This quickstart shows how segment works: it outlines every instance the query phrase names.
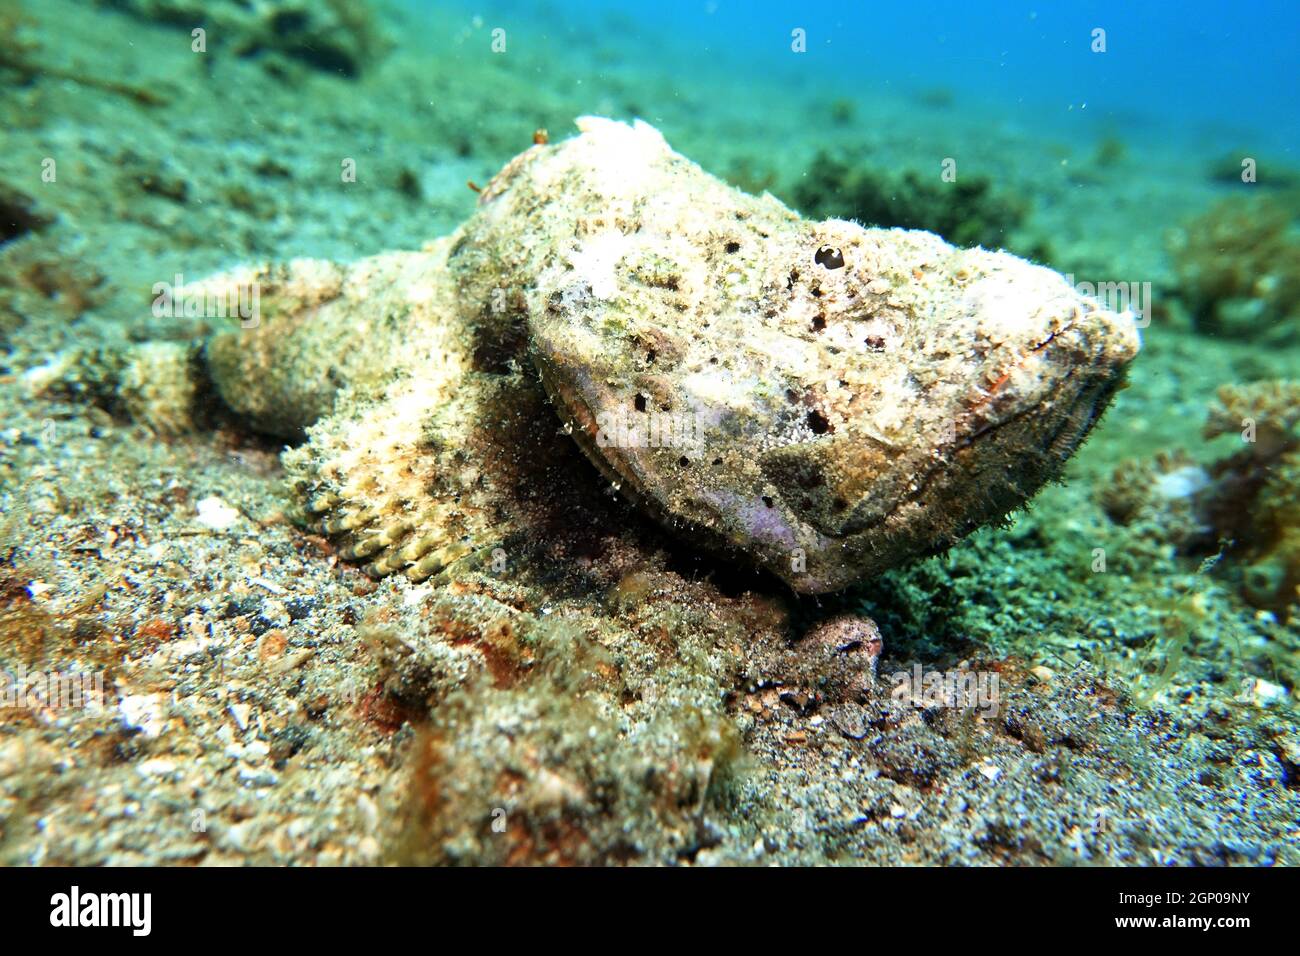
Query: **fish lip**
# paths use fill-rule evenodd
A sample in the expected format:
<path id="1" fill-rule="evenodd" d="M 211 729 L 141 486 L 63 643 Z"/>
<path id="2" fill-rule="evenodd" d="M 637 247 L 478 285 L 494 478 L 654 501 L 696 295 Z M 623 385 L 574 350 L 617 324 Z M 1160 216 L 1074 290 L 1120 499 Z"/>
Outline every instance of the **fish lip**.
<path id="1" fill-rule="evenodd" d="M 1142 347 L 1135 325 L 1125 324 L 1122 314 L 1099 308 L 1076 315 L 996 367 L 994 385 L 985 389 L 975 384 L 957 425 L 955 440 L 935 447 L 923 461 L 928 466 L 916 473 L 912 488 L 885 509 L 869 518 L 854 519 L 851 515 L 861 500 L 849 509 L 849 517 L 837 528 L 825 528 L 805 516 L 800 519 L 820 535 L 846 546 L 857 541 L 867 541 L 898 522 L 899 512 L 923 499 L 958 463 L 958 455 L 983 454 L 979 449 L 1003 429 L 1024 422 L 1027 417 L 1046 412 L 1056 420 L 1042 436 L 1042 447 L 1058 449 L 1058 463 L 1045 465 L 1042 475 L 1012 507 L 1024 506 L 1052 478 L 1087 437 L 1127 378 L 1128 370 Z M 1038 362 L 1040 382 L 1032 388 L 1035 400 L 1001 410 L 993 421 L 982 415 L 1016 373 Z M 953 510 L 954 525 L 970 526 L 958 538 L 987 522 L 992 517 L 973 504 Z M 1057 341 L 1066 352 L 1053 358 L 1050 350 Z M 1069 400 L 1060 408 L 1054 400 L 1067 395 Z M 928 552 L 946 550 L 946 544 Z M 916 554 L 927 553 L 921 546 Z"/>
<path id="2" fill-rule="evenodd" d="M 544 389 L 557 409 L 575 443 L 600 474 L 614 486 L 618 493 L 642 508 L 662 525 L 672 517 L 650 497 L 639 492 L 637 483 L 640 479 L 631 468 L 627 456 L 618 454 L 618 447 L 600 448 L 596 438 L 599 430 L 596 414 L 578 390 L 565 384 L 555 372 L 556 361 L 535 347 L 530 350 L 533 363 Z"/>
<path id="3" fill-rule="evenodd" d="M 1053 375 L 1043 387 L 1044 399 L 1059 394 L 1082 375 L 1096 380 L 1092 383 L 1085 382 L 1076 389 L 1067 406 L 1054 412 L 1061 425 L 1051 435 L 1054 444 L 1070 427 L 1078 412 L 1087 410 L 1086 422 L 1076 428 L 1070 447 L 1070 454 L 1080 446 L 1100 419 L 1113 397 L 1124 386 L 1132 360 L 1137 354 L 1133 352 L 1103 363 L 1083 363 L 1066 366 L 1062 375 Z M 1050 407 L 1050 401 L 1040 400 L 1025 405 L 1011 414 L 972 430 L 947 447 L 945 454 L 926 471 L 916 490 L 904 496 L 887 512 L 844 537 L 867 533 L 891 520 L 901 509 L 924 495 L 936 477 L 940 477 L 960 453 L 984 444 L 996 433 Z M 1022 354 L 1014 365 L 1022 369 L 1034 355 L 1039 353 L 1076 324 L 1071 322 Z M 1027 503 L 1052 476 L 1048 475 L 1022 501 Z M 968 411 L 968 419 L 993 397 L 991 390 L 981 403 Z"/>
<path id="4" fill-rule="evenodd" d="M 643 480 L 633 467 L 634 457 L 622 453 L 617 446 L 598 446 L 596 437 L 598 430 L 596 414 L 579 389 L 566 385 L 556 373 L 559 362 L 534 347 L 531 356 L 544 388 L 556 406 L 560 409 L 576 444 L 601 475 L 613 484 L 619 494 L 640 508 L 661 527 L 671 527 L 677 534 L 688 533 L 708 551 L 720 559 L 740 557 L 754 567 L 780 580 L 798 594 L 799 590 L 780 569 L 780 562 L 770 557 L 765 548 L 740 546 L 721 531 L 690 517 L 669 512 L 651 495 L 642 493 L 638 483 Z"/>
<path id="5" fill-rule="evenodd" d="M 873 574 L 946 551 L 968 534 L 987 524 L 992 516 L 975 513 L 959 523 L 951 535 L 928 546 L 908 546 L 906 556 L 886 559 L 885 563 L 877 567 L 859 561 L 833 562 L 813 573 L 813 554 L 808 555 L 809 570 L 800 576 L 787 574 L 780 563 L 761 562 L 766 569 L 784 581 L 797 594 L 817 595 L 835 593 L 853 586 Z M 1098 380 L 1095 386 L 1081 391 L 1066 413 L 1061 414 L 1061 427 L 1053 433 L 1052 445 L 1067 435 L 1072 450 L 1084 441 L 1105 410 L 1114 394 L 1123 387 L 1127 369 L 1122 367 L 1116 375 Z M 870 552 L 872 540 L 886 529 L 901 510 L 929 492 L 935 479 L 941 479 L 951 459 L 946 459 L 929 470 L 915 491 L 900 499 L 887 513 L 855 532 L 843 536 L 821 535 L 844 547 L 856 546 Z M 981 438 L 1022 421 L 1039 406 L 1034 406 L 988 428 L 981 434 Z M 1050 478 L 1050 474 L 1039 482 L 1029 494 L 1018 501 L 1017 506 L 1028 503 Z M 1087 417 L 1080 423 L 1072 413 L 1081 407 L 1088 407 Z"/>
<path id="6" fill-rule="evenodd" d="M 953 463 L 957 455 L 982 445 L 998 431 L 1021 420 L 1027 416 L 1051 407 L 1053 398 L 1062 394 L 1082 374 L 1104 380 L 1117 374 L 1122 377 L 1136 353 L 1127 351 L 1113 355 L 1104 350 L 1088 362 L 1054 360 L 1043 356 L 1053 343 L 1073 333 L 1076 343 L 1085 335 L 1088 326 L 1100 333 L 1099 340 L 1114 328 L 1116 314 L 1104 309 L 1073 316 L 1055 330 L 1046 330 L 1044 335 L 1011 357 L 980 373 L 978 379 L 986 382 L 994 375 L 993 384 L 986 388 L 974 383 L 960 404 L 964 411 L 952 415 L 954 440 L 933 447 L 918 463 L 914 489 L 901 496 L 886 510 L 868 518 L 854 518 L 854 513 L 863 500 L 871 497 L 870 491 L 846 510 L 846 518 L 836 527 L 826 527 L 807 517 L 800 519 L 821 534 L 836 541 L 847 541 L 890 522 L 901 509 L 923 496 L 935 477 Z M 1022 401 L 990 418 L 984 414 L 1017 372 L 1025 370 L 1035 361 L 1041 366 L 1037 373 L 1041 381 L 1034 389 L 1036 396 L 1033 401 Z M 1075 392 L 1068 408 L 1056 413 L 1065 422 L 1080 402 L 1087 404 L 1092 390 L 1080 386 Z"/>

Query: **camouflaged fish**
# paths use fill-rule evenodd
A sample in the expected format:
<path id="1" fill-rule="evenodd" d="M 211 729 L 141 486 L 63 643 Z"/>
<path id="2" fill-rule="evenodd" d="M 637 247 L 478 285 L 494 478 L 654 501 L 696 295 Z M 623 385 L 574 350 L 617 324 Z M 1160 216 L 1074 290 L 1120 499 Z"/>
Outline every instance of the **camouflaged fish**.
<path id="1" fill-rule="evenodd" d="M 190 295 L 225 296 L 251 283 L 260 291 L 260 316 L 207 341 L 195 362 L 229 408 L 263 431 L 308 439 L 284 455 L 306 517 L 372 574 L 426 579 L 492 542 L 558 479 L 547 462 L 551 444 L 574 441 L 620 493 L 673 532 L 721 554 L 742 555 L 804 593 L 830 592 L 946 546 L 1026 501 L 1062 468 L 1106 407 L 1140 345 L 1133 320 L 1077 293 L 1059 274 L 1002 252 L 958 249 L 926 232 L 804 220 L 770 195 L 754 197 L 727 186 L 675 152 L 650 125 L 583 117 L 578 136 L 557 144 L 537 144 L 511 161 L 481 193 L 477 211 L 460 229 L 418 251 L 387 253 L 346 265 L 310 260 L 236 270 L 184 289 Z"/>

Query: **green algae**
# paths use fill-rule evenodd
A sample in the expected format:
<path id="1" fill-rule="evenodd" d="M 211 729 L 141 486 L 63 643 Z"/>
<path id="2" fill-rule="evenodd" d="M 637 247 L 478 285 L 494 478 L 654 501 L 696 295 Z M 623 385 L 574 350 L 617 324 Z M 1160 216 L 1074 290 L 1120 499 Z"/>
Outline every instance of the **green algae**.
<path id="1" fill-rule="evenodd" d="M 940 168 L 926 174 L 914 169 L 886 171 L 825 153 L 819 154 L 790 196 L 794 206 L 810 218 L 849 218 L 868 225 L 921 229 L 936 233 L 955 245 L 1015 249 L 1014 236 L 1026 216 L 1026 202 L 995 188 L 991 179 L 982 175 L 959 175 L 952 181 L 942 180 Z"/>
<path id="2" fill-rule="evenodd" d="M 1294 342 L 1300 334 L 1300 237 L 1295 229 L 1300 203 L 1267 197 L 1224 199 L 1171 234 L 1170 251 L 1178 284 L 1177 293 L 1186 304 L 1197 328 L 1207 334 L 1248 339 L 1262 343 Z"/>

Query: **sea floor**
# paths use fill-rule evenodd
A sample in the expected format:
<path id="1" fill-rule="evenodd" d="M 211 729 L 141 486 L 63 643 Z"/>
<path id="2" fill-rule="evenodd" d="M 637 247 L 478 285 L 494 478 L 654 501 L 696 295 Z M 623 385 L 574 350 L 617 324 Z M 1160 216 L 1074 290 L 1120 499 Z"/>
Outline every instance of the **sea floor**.
<path id="1" fill-rule="evenodd" d="M 0 223 L 0 660 L 9 675 L 99 674 L 103 699 L 81 707 L 15 706 L 0 709 L 0 861 L 9 864 L 739 863 L 1294 864 L 1300 861 L 1300 735 L 1296 705 L 1300 624 L 1244 601 L 1230 559 L 1203 561 L 1106 517 L 1098 492 L 1119 463 L 1176 447 L 1205 464 L 1233 450 L 1200 434 L 1218 386 L 1296 375 L 1300 350 L 1205 337 L 1160 296 L 1175 284 L 1165 238 L 1233 189 L 1206 173 L 1231 142 L 1187 145 L 1135 135 L 1097 159 L 1113 129 L 1047 135 L 1027 119 L 990 116 L 958 91 L 873 90 L 854 100 L 788 79 L 755 97 L 757 78 L 726 62 L 692 85 L 619 19 L 492 55 L 492 26 L 467 13 L 383 14 L 394 45 L 352 79 L 291 56 L 193 53 L 189 31 L 102 5 L 49 0 L 25 4 L 19 27 L 0 15 L 0 196 L 11 224 Z M 826 148 L 884 166 L 937 164 L 946 155 L 1030 202 L 1020 239 L 1050 249 L 1050 264 L 1085 281 L 1152 282 L 1157 304 L 1129 385 L 1066 473 L 1003 528 L 984 529 L 948 553 L 832 598 L 796 599 L 779 583 L 676 543 L 608 493 L 576 454 L 573 482 L 590 493 L 592 525 L 513 557 L 509 575 L 479 569 L 438 587 L 369 579 L 292 521 L 276 443 L 223 420 L 201 433 L 165 437 L 84 399 L 33 396 L 23 375 L 68 347 L 196 338 L 210 320 L 152 316 L 152 286 L 246 262 L 309 256 L 346 260 L 419 244 L 451 230 L 474 209 L 474 191 L 543 127 L 558 139 L 585 113 L 649 119 L 675 148 L 726 180 L 790 197 Z M 803 638 L 840 614 L 874 617 L 885 646 L 863 698 L 838 693 L 835 667 Z M 917 669 L 997 677 L 994 707 L 952 707 L 899 694 L 893 676 Z"/>

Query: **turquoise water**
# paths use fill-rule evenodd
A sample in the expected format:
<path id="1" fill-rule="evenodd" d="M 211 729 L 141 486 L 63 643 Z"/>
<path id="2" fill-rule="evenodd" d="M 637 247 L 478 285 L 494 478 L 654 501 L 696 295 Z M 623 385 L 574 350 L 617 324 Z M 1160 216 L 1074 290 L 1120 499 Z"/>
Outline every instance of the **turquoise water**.
<path id="1" fill-rule="evenodd" d="M 771 108 L 782 84 L 819 87 L 826 95 L 870 98 L 874 91 L 953 89 L 993 116 L 1040 124 L 1060 133 L 1090 135 L 1098 127 L 1122 129 L 1125 135 L 1172 137 L 1194 143 L 1207 137 L 1248 136 L 1294 155 L 1300 136 L 1300 8 L 1290 0 L 1088 2 L 1075 3 L 933 0 L 911 3 L 855 2 L 816 5 L 726 0 L 667 0 L 651 5 L 591 3 L 500 3 L 472 9 L 488 21 L 510 27 L 521 44 L 537 44 L 600 78 L 605 64 L 593 57 L 592 40 L 622 67 L 638 67 L 648 74 L 671 73 L 678 88 L 690 91 L 722 69 L 739 85 L 748 85 L 754 110 Z M 794 30 L 804 30 L 804 54 L 794 53 Z M 446 7 L 407 0 L 417 9 L 445 11 Z"/>

